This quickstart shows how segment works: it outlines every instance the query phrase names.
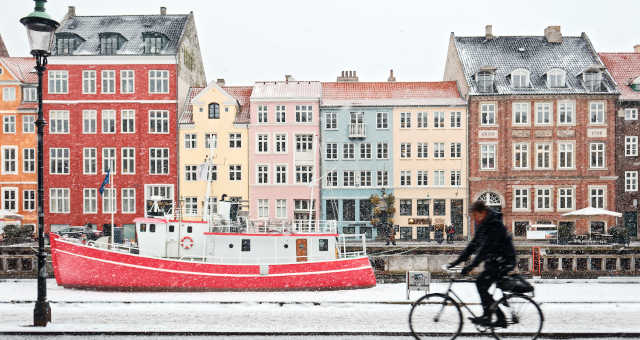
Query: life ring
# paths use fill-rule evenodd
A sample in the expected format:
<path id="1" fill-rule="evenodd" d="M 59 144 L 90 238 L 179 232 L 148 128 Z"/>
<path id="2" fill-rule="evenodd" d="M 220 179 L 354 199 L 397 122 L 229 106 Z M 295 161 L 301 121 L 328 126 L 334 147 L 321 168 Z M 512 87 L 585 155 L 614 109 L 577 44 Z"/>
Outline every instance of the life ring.
<path id="1" fill-rule="evenodd" d="M 185 249 L 189 249 L 193 247 L 194 243 L 193 239 L 189 236 L 186 236 L 182 238 L 180 242 L 181 247 Z"/>

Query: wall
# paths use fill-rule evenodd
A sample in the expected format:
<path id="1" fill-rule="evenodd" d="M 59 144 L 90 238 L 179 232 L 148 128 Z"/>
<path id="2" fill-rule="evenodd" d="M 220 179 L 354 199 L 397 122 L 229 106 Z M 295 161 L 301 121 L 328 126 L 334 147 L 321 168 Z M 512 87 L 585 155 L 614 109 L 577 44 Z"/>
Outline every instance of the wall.
<path id="1" fill-rule="evenodd" d="M 616 150 L 615 154 L 617 179 L 616 184 L 616 203 L 618 212 L 623 213 L 623 217 L 620 220 L 620 224 L 626 226 L 632 238 L 637 238 L 639 234 L 639 218 L 638 207 L 640 200 L 640 191 L 631 192 L 625 191 L 625 171 L 636 171 L 640 170 L 640 157 L 636 156 L 625 156 L 625 136 L 635 136 L 640 138 L 640 124 L 638 120 L 626 120 L 624 109 L 635 109 L 640 111 L 640 105 L 636 102 L 621 102 L 616 117 Z"/>

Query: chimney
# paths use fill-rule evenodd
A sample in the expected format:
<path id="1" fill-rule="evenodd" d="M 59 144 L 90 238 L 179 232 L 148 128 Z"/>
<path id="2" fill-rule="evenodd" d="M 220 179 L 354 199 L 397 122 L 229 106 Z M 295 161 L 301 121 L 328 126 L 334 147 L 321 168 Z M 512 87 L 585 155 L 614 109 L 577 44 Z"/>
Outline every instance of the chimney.
<path id="1" fill-rule="evenodd" d="M 165 16 L 166 14 L 166 12 L 167 8 L 163 6 L 161 7 L 160 8 L 160 15 Z"/>
<path id="2" fill-rule="evenodd" d="M 225 86 L 225 79 L 223 78 L 218 78 L 216 82 L 217 85 L 221 87 Z"/>
<path id="3" fill-rule="evenodd" d="M 552 43 L 562 43 L 563 40 L 561 32 L 561 26 L 548 26 L 544 31 L 544 35 L 547 42 Z"/>
<path id="4" fill-rule="evenodd" d="M 486 40 L 490 40 L 494 38 L 492 31 L 492 25 L 486 25 L 485 28 L 485 36 Z"/>
<path id="5" fill-rule="evenodd" d="M 388 78 L 387 81 L 388 82 L 395 82 L 396 80 L 395 75 L 394 77 L 393 69 L 390 69 L 390 73 Z"/>
<path id="6" fill-rule="evenodd" d="M 638 44 L 634 46 L 634 53 L 640 53 L 640 44 Z"/>
<path id="7" fill-rule="evenodd" d="M 285 75 L 285 82 L 287 83 L 291 81 L 294 81 L 295 80 L 293 76 L 291 75 Z"/>
<path id="8" fill-rule="evenodd" d="M 339 82 L 358 82 L 359 80 L 356 71 L 342 71 L 340 76 L 337 77 L 336 81 Z"/>

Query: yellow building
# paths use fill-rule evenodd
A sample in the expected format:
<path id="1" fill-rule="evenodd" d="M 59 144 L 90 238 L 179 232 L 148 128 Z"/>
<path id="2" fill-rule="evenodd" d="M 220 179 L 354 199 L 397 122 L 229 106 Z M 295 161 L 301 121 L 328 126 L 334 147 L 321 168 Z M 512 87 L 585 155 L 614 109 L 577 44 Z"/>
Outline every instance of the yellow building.
<path id="1" fill-rule="evenodd" d="M 213 212 L 217 212 L 215 202 L 223 200 L 233 200 L 244 201 L 248 200 L 248 177 L 249 173 L 248 158 L 248 149 L 249 98 L 253 87 L 236 87 L 224 86 L 224 80 L 220 79 L 216 82 L 212 82 L 205 88 L 191 88 L 187 97 L 187 102 L 179 120 L 179 195 L 185 219 L 200 220 L 205 212 L 205 199 L 208 189 Z M 213 157 L 209 188 L 203 176 L 199 176 L 199 166 L 209 161 Z"/>

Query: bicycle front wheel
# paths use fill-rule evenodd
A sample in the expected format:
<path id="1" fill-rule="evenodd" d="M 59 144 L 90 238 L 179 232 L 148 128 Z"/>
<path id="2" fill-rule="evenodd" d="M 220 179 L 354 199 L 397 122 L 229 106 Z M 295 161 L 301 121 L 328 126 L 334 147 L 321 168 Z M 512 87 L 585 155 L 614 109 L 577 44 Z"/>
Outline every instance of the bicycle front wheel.
<path id="1" fill-rule="evenodd" d="M 462 314 L 460 307 L 453 299 L 446 295 L 442 294 L 427 294 L 415 302 L 412 306 L 409 316 L 409 323 L 410 329 L 414 337 L 419 340 L 428 339 L 434 337 L 442 337 L 446 339 L 455 339 L 460 333 L 463 325 Z"/>
<path id="2" fill-rule="evenodd" d="M 514 294 L 506 295 L 492 306 L 493 311 L 492 316 L 494 322 L 497 322 L 496 312 L 498 307 L 506 317 L 506 328 L 500 327 L 492 327 L 492 334 L 497 339 L 505 339 L 517 337 L 519 339 L 537 339 L 542 329 L 544 318 L 542 311 L 535 301 L 526 295 Z"/>

